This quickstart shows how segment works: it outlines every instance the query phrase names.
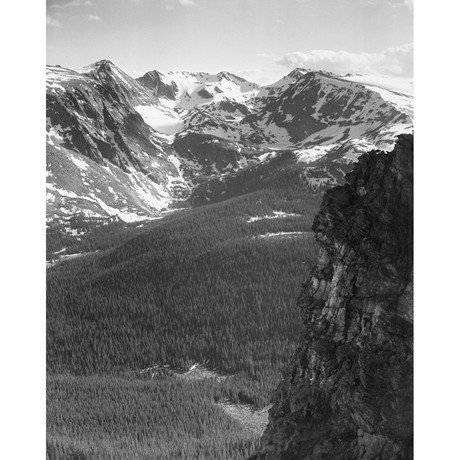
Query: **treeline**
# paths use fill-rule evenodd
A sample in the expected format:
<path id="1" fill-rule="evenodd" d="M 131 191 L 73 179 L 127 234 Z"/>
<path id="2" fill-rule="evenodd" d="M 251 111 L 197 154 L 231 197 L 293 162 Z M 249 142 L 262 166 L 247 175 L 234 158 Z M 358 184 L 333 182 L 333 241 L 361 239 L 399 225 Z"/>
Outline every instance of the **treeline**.
<path id="1" fill-rule="evenodd" d="M 175 220 L 179 215 L 190 216 L 196 214 L 200 216 L 203 208 L 199 207 L 194 209 L 177 210 L 174 214 L 165 217 L 161 220 L 155 220 L 151 222 L 146 221 L 141 224 L 137 223 L 126 223 L 120 220 L 108 219 L 108 225 L 101 225 L 101 218 L 94 219 L 78 215 L 71 218 L 67 224 L 68 228 L 82 233 L 81 237 L 77 238 L 64 229 L 62 223 L 57 222 L 48 224 L 46 235 L 46 252 L 48 260 L 53 258 L 53 254 L 66 247 L 68 253 L 82 253 L 108 249 L 122 244 L 139 234 L 143 234 L 171 220 Z M 264 215 L 274 209 L 305 214 L 307 221 L 310 225 L 316 211 L 319 207 L 320 197 L 314 194 L 309 196 L 304 191 L 300 192 L 287 188 L 279 190 L 264 190 L 249 194 L 229 201 L 231 212 L 236 212 L 238 216 Z"/>
<path id="2" fill-rule="evenodd" d="M 47 460 L 72 459 L 170 459 L 174 458 L 189 459 L 246 459 L 259 443 L 256 434 L 247 430 L 226 415 L 214 402 L 224 400 L 226 390 L 222 385 L 210 380 L 188 382 L 169 376 L 145 380 L 95 376 L 81 377 L 64 375 L 47 377 Z"/>
<path id="3" fill-rule="evenodd" d="M 65 227 L 62 222 L 52 222 L 47 224 L 46 235 L 46 260 L 52 260 L 56 258 L 55 253 L 65 248 L 68 254 L 95 251 L 112 247 L 115 242 L 119 244 L 131 238 L 138 233 L 142 233 L 143 229 L 135 223 L 126 223 L 115 218 L 108 218 L 104 220 L 97 218 L 88 218 L 77 214 L 67 221 Z M 80 236 L 78 238 L 69 231 L 77 231 Z"/>
<path id="4" fill-rule="evenodd" d="M 307 179 L 304 164 L 299 163 L 295 154 L 291 151 L 279 152 L 268 161 L 262 162 L 222 177 L 214 177 L 197 180 L 197 184 L 188 200 L 194 205 L 200 205 L 224 201 L 230 198 L 254 192 L 263 188 L 279 193 L 284 193 L 287 189 L 291 193 L 300 196 L 312 195 L 315 199 L 315 193 L 311 188 Z M 309 167 L 309 176 L 311 170 Z"/>

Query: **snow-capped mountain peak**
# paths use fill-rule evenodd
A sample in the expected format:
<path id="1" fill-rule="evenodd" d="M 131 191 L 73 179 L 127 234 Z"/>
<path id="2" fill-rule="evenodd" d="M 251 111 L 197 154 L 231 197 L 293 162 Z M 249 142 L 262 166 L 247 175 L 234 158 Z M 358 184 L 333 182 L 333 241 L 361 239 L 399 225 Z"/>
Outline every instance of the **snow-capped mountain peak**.
<path id="1" fill-rule="evenodd" d="M 178 88 L 176 83 L 157 70 L 153 70 L 148 72 L 143 76 L 136 80 L 153 91 L 156 96 L 165 98 L 169 100 L 175 100 L 178 92 Z"/>
<path id="2" fill-rule="evenodd" d="M 288 77 L 294 80 L 295 80 L 303 76 L 307 73 L 311 72 L 311 70 L 309 69 L 300 68 L 296 68 L 289 72 L 290 73 L 286 76 Z"/>
<path id="3" fill-rule="evenodd" d="M 203 72 L 169 71 L 165 73 L 161 73 L 157 71 L 147 72 L 143 77 L 137 79 L 137 81 L 151 89 L 159 96 L 174 101 L 174 104 L 166 103 L 171 108 L 182 109 L 189 110 L 197 106 L 213 102 L 217 102 L 227 98 L 240 102 L 247 100 L 257 94 L 259 90 L 259 86 L 242 78 L 225 71 L 214 74 Z"/>
<path id="4" fill-rule="evenodd" d="M 373 79 L 360 75 L 339 76 L 334 73 L 297 68 L 272 85 L 261 87 L 227 71 L 217 73 L 151 70 L 136 80 L 108 60 L 101 60 L 86 67 L 79 72 L 57 66 L 47 66 L 47 128 L 48 198 L 50 219 L 59 219 L 80 212 L 88 216 L 99 217 L 117 215 L 126 221 L 155 216 L 162 209 L 168 209 L 175 201 L 186 199 L 199 184 L 211 180 L 222 185 L 220 179 L 263 163 L 267 171 L 280 160 L 279 154 L 290 152 L 286 157 L 292 166 L 297 164 L 314 177 L 307 180 L 315 190 L 339 182 L 349 166 L 362 152 L 375 148 L 391 148 L 397 134 L 412 131 L 411 107 L 412 95 L 394 90 L 394 82 Z"/>
<path id="5" fill-rule="evenodd" d="M 115 65 L 111 60 L 105 59 L 101 59 L 103 60 L 96 61 L 87 65 L 83 67 L 79 70 L 81 73 L 88 73 L 94 70 L 103 69 L 109 69 L 115 67 Z"/>
<path id="6" fill-rule="evenodd" d="M 123 97 L 130 101 L 150 103 L 155 101 L 155 95 L 150 90 L 130 76 L 125 72 L 115 65 L 112 61 L 104 59 L 83 68 L 81 73 L 88 76 L 106 87 L 109 91 L 114 90 L 118 95 Z"/>

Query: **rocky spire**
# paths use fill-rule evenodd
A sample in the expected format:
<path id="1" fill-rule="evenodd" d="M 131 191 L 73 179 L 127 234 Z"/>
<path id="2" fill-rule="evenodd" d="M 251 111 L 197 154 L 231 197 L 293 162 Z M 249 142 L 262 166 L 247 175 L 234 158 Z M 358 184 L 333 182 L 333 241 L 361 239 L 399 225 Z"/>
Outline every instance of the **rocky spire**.
<path id="1" fill-rule="evenodd" d="M 302 346 L 298 349 L 279 386 L 267 429 L 262 438 L 259 452 L 253 456 L 252 460 L 295 459 L 389 460 L 413 458 L 413 305 L 412 296 L 413 238 L 413 136 L 401 134 L 393 151 L 387 154 L 375 151 L 361 156 L 345 185 L 333 188 L 326 193 L 313 227 L 320 246 L 319 259 L 308 283 L 303 286 L 298 302 L 305 326 Z"/>

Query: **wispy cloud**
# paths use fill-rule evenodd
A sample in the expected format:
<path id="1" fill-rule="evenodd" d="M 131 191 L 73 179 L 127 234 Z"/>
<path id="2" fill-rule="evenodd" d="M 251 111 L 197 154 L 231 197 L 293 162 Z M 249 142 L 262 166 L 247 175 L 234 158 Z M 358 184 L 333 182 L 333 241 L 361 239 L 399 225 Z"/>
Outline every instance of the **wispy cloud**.
<path id="1" fill-rule="evenodd" d="M 56 27 L 60 27 L 61 24 L 60 23 L 58 20 L 48 15 L 47 14 L 46 21 L 47 26 Z"/>
<path id="2" fill-rule="evenodd" d="M 87 17 L 90 21 L 99 21 L 102 19 L 99 16 L 91 14 L 88 14 Z"/>
<path id="3" fill-rule="evenodd" d="M 197 3 L 193 0 L 163 0 L 165 4 L 165 8 L 169 10 L 173 10 L 175 6 L 183 6 L 188 7 L 193 6 L 197 6 Z"/>
<path id="4" fill-rule="evenodd" d="M 413 11 L 414 0 L 386 0 L 386 5 L 392 8 L 401 8 L 401 7 L 409 9 L 411 11 Z M 382 4 L 382 0 L 360 0 L 361 5 L 362 4 L 373 5 Z M 348 0 L 354 3 L 357 1 L 355 0 Z"/>
<path id="5" fill-rule="evenodd" d="M 51 8 L 62 9 L 70 8 L 73 7 L 88 6 L 92 6 L 93 4 L 94 3 L 90 0 L 72 0 L 67 2 L 61 3 L 55 3 L 51 5 Z"/>
<path id="6" fill-rule="evenodd" d="M 280 59 L 275 63 L 291 68 L 300 67 L 309 68 L 316 70 L 326 70 L 338 73 L 359 72 L 377 74 L 385 74 L 407 76 L 413 76 L 413 44 L 406 44 L 401 46 L 388 49 L 378 53 L 355 53 L 344 51 L 320 50 L 311 50 L 304 52 L 292 52 L 285 55 Z"/>

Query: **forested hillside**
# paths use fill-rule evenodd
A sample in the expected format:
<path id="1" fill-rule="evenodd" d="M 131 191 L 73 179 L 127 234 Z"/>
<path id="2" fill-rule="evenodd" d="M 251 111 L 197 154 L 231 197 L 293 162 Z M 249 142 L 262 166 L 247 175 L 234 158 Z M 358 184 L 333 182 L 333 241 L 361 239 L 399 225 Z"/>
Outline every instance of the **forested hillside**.
<path id="1" fill-rule="evenodd" d="M 296 292 L 315 261 L 317 248 L 311 232 L 312 219 L 318 207 L 319 197 L 285 189 L 257 192 L 223 202 L 175 213 L 141 227 L 119 231 L 99 233 L 99 251 L 48 268 L 47 299 L 47 337 L 49 458 L 67 458 L 74 451 L 88 458 L 113 458 L 148 458 L 148 452 L 158 452 L 158 458 L 178 458 L 178 452 L 188 452 L 184 458 L 199 458 L 192 452 L 209 452 L 203 458 L 243 458 L 254 449 L 258 437 L 250 435 L 218 409 L 214 402 L 232 401 L 261 408 L 269 404 L 284 363 L 297 346 L 300 330 L 298 313 L 295 307 Z M 222 380 L 179 382 L 175 372 L 187 370 L 197 361 L 225 376 Z M 148 429 L 154 420 L 182 436 L 184 445 L 174 447 L 163 431 Z M 216 432 L 202 437 L 195 434 L 197 419 L 213 426 Z M 125 427 L 126 443 L 107 444 L 120 425 Z M 130 423 L 137 410 L 146 417 L 146 427 Z M 164 417 L 177 410 L 177 416 L 161 422 L 150 417 Z M 155 366 L 162 372 L 142 372 Z M 139 388 L 154 396 L 148 398 Z"/>
<path id="2" fill-rule="evenodd" d="M 245 459 L 253 451 L 259 438 L 228 417 L 214 402 L 221 392 L 213 381 L 187 382 L 166 376 L 153 380 L 143 380 L 130 378 L 92 376 L 78 377 L 65 375 L 49 377 L 47 381 L 47 417 L 48 421 L 47 456 L 48 460 L 69 459 L 153 459 L 163 460 L 175 458 L 192 459 L 202 458 L 217 459 Z"/>

